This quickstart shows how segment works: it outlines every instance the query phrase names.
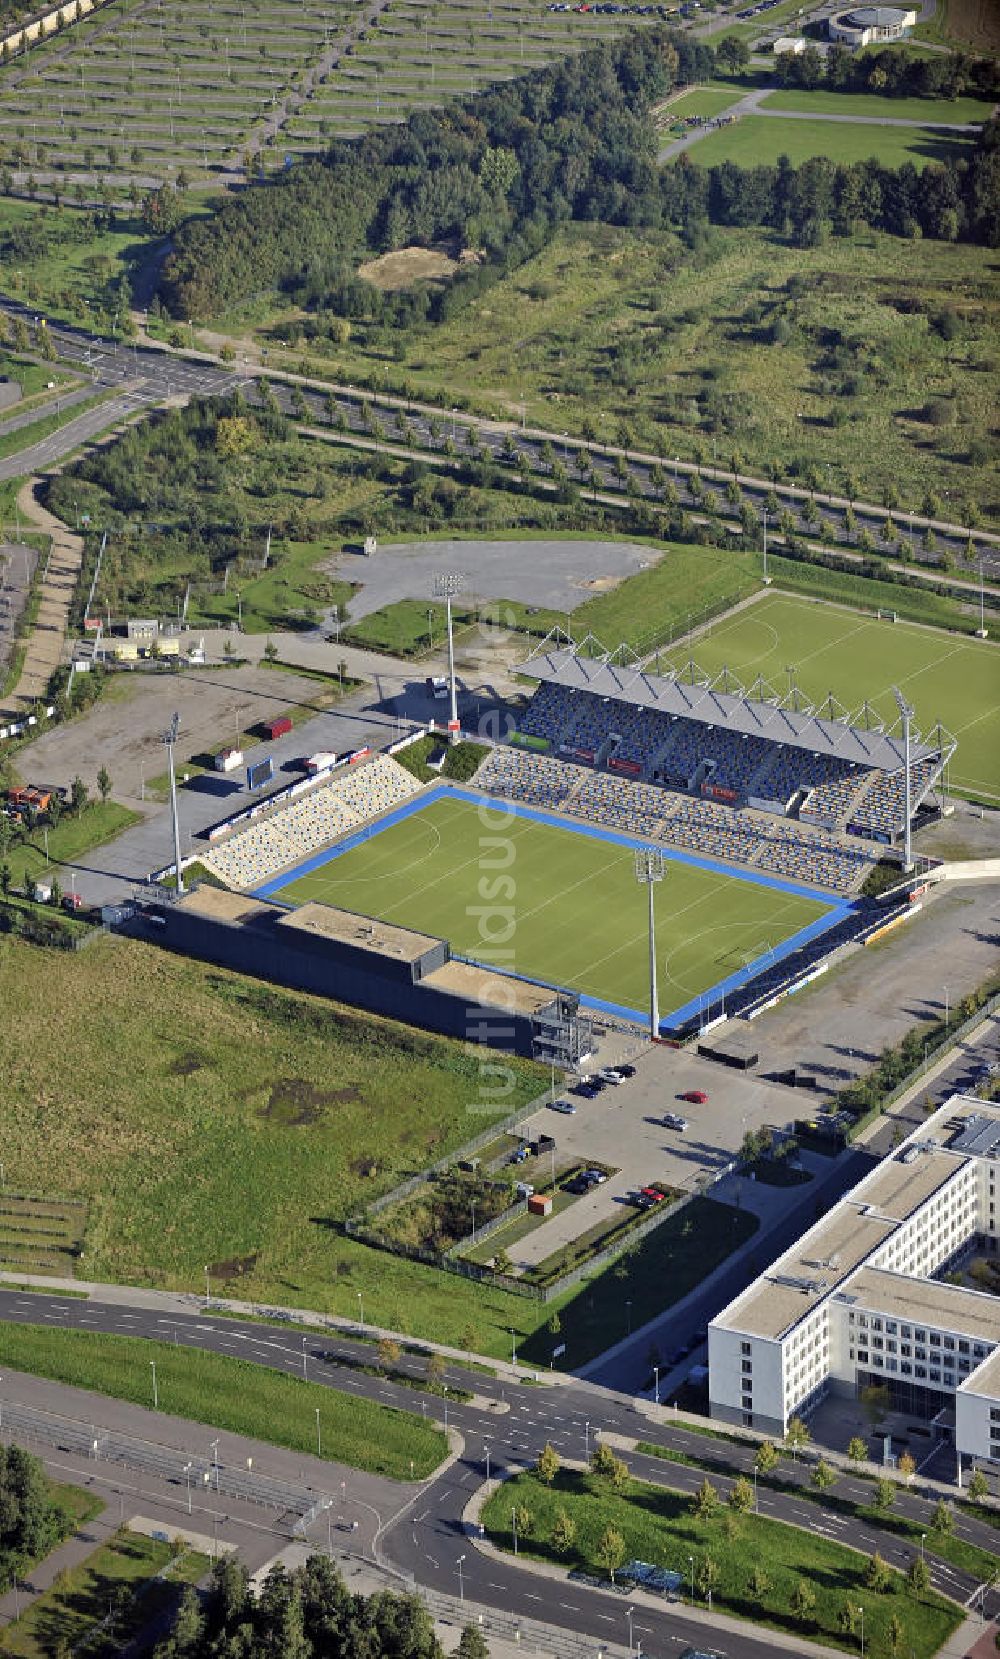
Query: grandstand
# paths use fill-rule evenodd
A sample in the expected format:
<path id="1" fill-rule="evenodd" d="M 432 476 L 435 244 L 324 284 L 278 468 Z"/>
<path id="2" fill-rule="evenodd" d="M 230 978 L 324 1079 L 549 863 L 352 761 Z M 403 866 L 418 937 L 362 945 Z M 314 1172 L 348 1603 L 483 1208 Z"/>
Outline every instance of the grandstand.
<path id="1" fill-rule="evenodd" d="M 286 867 L 296 866 L 344 834 L 404 801 L 420 787 L 416 779 L 389 755 L 377 754 L 352 766 L 339 768 L 293 799 L 283 798 L 280 803 L 247 822 L 237 824 L 227 838 L 213 845 L 202 857 L 203 865 L 230 887 L 251 890 Z"/>
<path id="2" fill-rule="evenodd" d="M 753 809 L 784 820 L 784 834 L 747 829 L 733 819 L 693 818 L 720 848 L 763 833 L 774 844 L 766 856 L 797 861 L 800 824 L 891 846 L 904 834 L 905 753 L 902 735 L 877 723 L 855 725 L 830 701 L 824 713 L 805 703 L 793 686 L 783 698 L 761 683 L 750 694 L 725 670 L 712 682 L 692 663 L 653 674 L 622 651 L 611 655 L 590 639 L 579 646 L 541 647 L 523 667 L 539 684 L 512 742 L 536 754 L 546 754 L 659 789 L 678 791 L 734 809 Z M 911 813 L 922 810 L 956 746 L 939 728 L 937 744 L 911 741 Z M 693 816 L 645 795 L 640 802 L 619 791 L 618 809 L 635 819 L 638 833 L 651 833 L 647 820 L 668 818 L 679 834 Z M 611 796 L 599 790 L 577 792 L 580 803 L 595 799 L 601 812 L 612 811 Z M 538 779 L 532 785 L 550 793 L 557 785 Z"/>

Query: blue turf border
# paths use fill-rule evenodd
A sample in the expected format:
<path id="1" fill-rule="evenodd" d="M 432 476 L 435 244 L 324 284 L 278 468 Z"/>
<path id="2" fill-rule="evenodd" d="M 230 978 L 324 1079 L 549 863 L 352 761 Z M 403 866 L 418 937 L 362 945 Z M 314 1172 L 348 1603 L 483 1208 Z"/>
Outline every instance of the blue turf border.
<path id="1" fill-rule="evenodd" d="M 650 844 L 646 839 L 601 826 L 576 821 L 539 808 L 440 782 L 425 792 L 414 795 L 380 819 L 358 830 L 253 891 L 253 896 L 264 900 L 442 799 L 458 801 L 620 846 L 634 848 Z M 850 915 L 855 907 L 850 901 L 832 899 L 827 893 L 756 870 L 740 870 L 706 857 L 663 846 L 665 860 L 817 902 L 827 907 L 826 913 L 774 948 L 661 1018 L 660 1029 L 676 1027 L 724 1002 L 725 996 L 822 935 Z M 582 1005 L 607 1015 L 641 1021 L 649 1017 L 645 1012 L 579 993 Z M 531 983 L 557 990 L 568 989 L 523 973 L 513 973 L 454 952 L 455 958 Z"/>

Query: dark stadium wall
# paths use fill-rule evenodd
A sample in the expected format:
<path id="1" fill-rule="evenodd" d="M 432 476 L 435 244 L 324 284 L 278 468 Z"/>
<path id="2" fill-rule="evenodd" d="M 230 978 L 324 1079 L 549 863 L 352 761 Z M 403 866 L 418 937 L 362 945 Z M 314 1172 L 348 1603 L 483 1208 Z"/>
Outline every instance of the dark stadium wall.
<path id="1" fill-rule="evenodd" d="M 462 1040 L 473 1040 L 486 1026 L 490 1046 L 532 1057 L 531 1017 L 504 1010 L 501 1018 L 495 1009 L 487 1019 L 482 1006 L 414 980 L 411 964 L 375 957 L 378 966 L 372 969 L 372 955 L 336 941 L 297 936 L 268 923 L 240 925 L 211 918 L 165 904 L 148 906 L 144 914 L 154 922 L 137 919 L 141 935 L 172 950 L 293 989 L 318 994 L 403 1023 Z"/>

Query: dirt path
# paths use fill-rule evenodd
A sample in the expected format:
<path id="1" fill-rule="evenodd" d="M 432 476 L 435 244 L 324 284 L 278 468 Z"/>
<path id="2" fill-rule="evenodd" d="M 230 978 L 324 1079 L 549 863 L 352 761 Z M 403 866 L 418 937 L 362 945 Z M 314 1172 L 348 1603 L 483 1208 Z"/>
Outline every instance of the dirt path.
<path id="1" fill-rule="evenodd" d="M 40 505 L 34 494 L 40 479 L 28 478 L 18 495 L 19 510 L 26 522 L 50 535 L 53 543 L 43 579 L 38 617 L 30 636 L 20 677 L 12 692 L 5 699 L 4 713 L 16 716 L 27 712 L 44 694 L 51 675 L 61 662 L 70 609 L 83 558 L 83 538 L 70 531 L 65 524 Z"/>

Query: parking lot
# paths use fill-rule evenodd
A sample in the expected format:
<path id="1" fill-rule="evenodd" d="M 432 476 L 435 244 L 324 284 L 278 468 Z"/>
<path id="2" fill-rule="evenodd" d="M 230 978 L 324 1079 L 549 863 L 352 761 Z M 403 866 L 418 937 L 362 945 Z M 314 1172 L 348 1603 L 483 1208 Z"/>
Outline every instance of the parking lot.
<path id="1" fill-rule="evenodd" d="M 0 547 L 0 678 L 6 670 L 14 653 L 19 622 L 31 584 L 38 556 L 36 550 L 22 543 L 1 542 Z"/>
<path id="2" fill-rule="evenodd" d="M 510 1253 L 517 1270 L 533 1266 L 586 1231 L 609 1218 L 644 1186 L 655 1183 L 690 1192 L 726 1171 L 746 1131 L 768 1125 L 782 1128 L 803 1105 L 796 1092 L 731 1069 L 693 1053 L 661 1048 L 643 1050 L 635 1059 L 636 1075 L 588 1100 L 562 1090 L 559 1097 L 572 1101 L 577 1108 L 572 1116 L 544 1108 L 527 1126 L 531 1139 L 544 1132 L 555 1137 L 559 1158 L 604 1165 L 619 1171 L 512 1246 Z M 664 1127 L 663 1116 L 669 1111 L 685 1116 L 689 1125 L 684 1133 Z M 678 1097 L 695 1089 L 708 1095 L 705 1104 L 687 1103 Z"/>

